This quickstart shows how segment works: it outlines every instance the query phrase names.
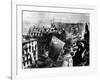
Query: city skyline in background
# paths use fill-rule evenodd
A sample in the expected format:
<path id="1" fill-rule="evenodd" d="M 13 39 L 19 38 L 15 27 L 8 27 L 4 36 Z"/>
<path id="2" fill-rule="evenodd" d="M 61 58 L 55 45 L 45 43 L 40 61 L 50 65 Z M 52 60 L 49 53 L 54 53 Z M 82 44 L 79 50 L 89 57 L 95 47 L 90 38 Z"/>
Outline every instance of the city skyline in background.
<path id="1" fill-rule="evenodd" d="M 33 12 L 35 11 L 31 12 L 27 11 L 23 11 L 23 16 L 22 14 L 23 18 L 23 32 L 21 33 L 26 34 L 27 34 L 28 31 L 30 27 L 32 27 L 34 25 L 38 27 L 44 27 L 42 26 L 47 27 L 51 27 L 51 23 L 54 23 L 52 22 L 56 23 L 60 23 L 58 22 L 63 23 L 89 23 L 89 14 L 87 13 L 66 13 L 68 12 L 64 13 L 60 13 L 48 12 Z"/>

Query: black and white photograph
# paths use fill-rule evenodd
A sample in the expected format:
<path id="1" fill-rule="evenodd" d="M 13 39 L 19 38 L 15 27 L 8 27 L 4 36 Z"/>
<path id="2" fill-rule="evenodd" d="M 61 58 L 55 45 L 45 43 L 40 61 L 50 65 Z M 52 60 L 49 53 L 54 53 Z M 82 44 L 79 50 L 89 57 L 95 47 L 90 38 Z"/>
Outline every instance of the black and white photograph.
<path id="1" fill-rule="evenodd" d="M 90 40 L 89 36 L 90 32 L 90 14 L 88 13 L 83 13 L 65 12 L 61 12 L 43 11 L 35 11 L 26 10 L 22 11 L 22 57 L 22 69 L 26 69 L 43 68 L 49 68 L 68 67 L 75 67 L 90 66 L 90 50 L 89 45 Z"/>
<path id="2" fill-rule="evenodd" d="M 94 74 L 97 70 L 97 51 L 96 44 L 97 44 L 96 40 L 99 40 L 95 37 L 97 37 L 95 29 L 96 29 L 96 18 L 97 16 L 95 7 L 89 6 L 74 5 L 54 4 L 44 4 L 30 3 L 20 2 L 16 3 L 16 1 L 14 5 L 13 3 L 12 16 L 12 52 L 11 56 L 12 62 L 11 66 L 12 74 L 12 80 L 28 80 L 39 79 L 39 78 L 44 80 L 44 78 L 47 79 L 58 78 L 63 79 L 62 77 L 66 77 L 64 79 L 68 79 L 68 77 L 77 76 L 82 76 L 90 74 Z"/>

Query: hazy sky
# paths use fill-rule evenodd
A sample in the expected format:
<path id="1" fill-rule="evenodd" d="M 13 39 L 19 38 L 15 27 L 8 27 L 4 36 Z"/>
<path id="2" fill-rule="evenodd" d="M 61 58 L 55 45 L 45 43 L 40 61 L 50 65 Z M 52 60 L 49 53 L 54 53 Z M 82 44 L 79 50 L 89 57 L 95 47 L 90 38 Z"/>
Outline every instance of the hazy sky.
<path id="1" fill-rule="evenodd" d="M 38 23 L 40 27 L 43 25 L 49 27 L 50 27 L 50 23 L 53 22 L 57 22 L 72 23 L 84 23 L 89 22 L 89 14 L 85 14 L 73 13 L 58 13 L 44 12 L 32 12 L 24 11 L 23 14 L 23 33 L 27 33 L 28 29 L 31 27 L 33 26 L 31 25 L 38 25 Z"/>

